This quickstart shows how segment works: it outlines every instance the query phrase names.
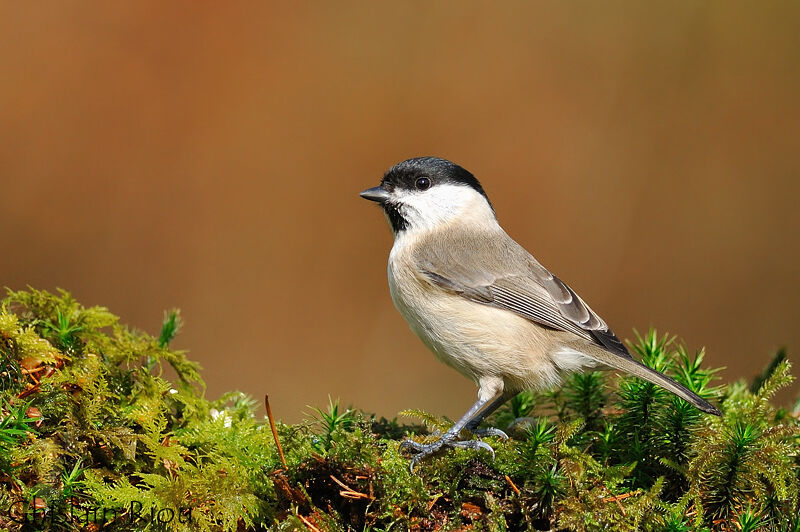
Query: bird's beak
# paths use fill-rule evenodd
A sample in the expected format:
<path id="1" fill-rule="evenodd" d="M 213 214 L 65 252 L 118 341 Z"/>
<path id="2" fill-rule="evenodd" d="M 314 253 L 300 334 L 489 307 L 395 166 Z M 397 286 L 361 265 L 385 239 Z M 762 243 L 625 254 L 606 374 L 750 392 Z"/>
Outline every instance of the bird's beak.
<path id="1" fill-rule="evenodd" d="M 360 193 L 360 196 L 365 199 L 379 203 L 383 203 L 389 199 L 389 193 L 385 189 L 380 186 L 365 190 Z"/>

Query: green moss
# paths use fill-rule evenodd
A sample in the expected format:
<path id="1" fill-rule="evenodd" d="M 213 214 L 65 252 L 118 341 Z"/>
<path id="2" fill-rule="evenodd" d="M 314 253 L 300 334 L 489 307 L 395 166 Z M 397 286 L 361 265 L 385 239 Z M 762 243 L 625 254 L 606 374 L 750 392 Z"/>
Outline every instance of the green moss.
<path id="1" fill-rule="evenodd" d="M 253 416 L 255 404 L 232 401 L 212 403 L 203 397 L 204 386 L 197 365 L 167 346 L 179 328 L 178 314 L 168 313 L 160 339 L 120 325 L 118 318 L 102 307 L 84 308 L 66 292 L 55 294 L 34 290 L 10 292 L 0 307 L 0 359 L 5 377 L 0 381 L 0 451 L 0 482 L 3 486 L 0 528 L 18 529 L 26 519 L 34 528 L 71 529 L 104 524 L 108 530 L 157 529 L 159 520 L 168 522 L 164 527 L 177 530 L 219 530 L 271 521 L 275 508 L 273 487 L 266 474 L 275 468 L 274 444 L 268 429 Z M 163 364 L 169 364 L 179 377 L 175 384 L 162 377 Z"/>
<path id="2" fill-rule="evenodd" d="M 798 408 L 782 409 L 770 402 L 776 390 L 792 381 L 784 350 L 754 382 L 713 387 L 715 371 L 702 367 L 703 351 L 692 355 L 672 338 L 649 332 L 632 345 L 644 361 L 721 406 L 723 418 L 704 415 L 681 400 L 641 380 L 598 373 L 572 376 L 559 391 L 521 394 L 488 421 L 512 434 L 511 440 L 487 439 L 497 452 L 494 461 L 486 451 L 449 450 L 420 463 L 413 474 L 398 443 L 408 436 L 425 441 L 450 423 L 426 412 L 406 411 L 426 425 L 405 425 L 341 406 L 334 400 L 302 424 L 276 424 L 287 465 L 283 466 L 268 422 L 254 415 L 258 403 L 241 393 L 229 393 L 214 401 L 206 399 L 199 367 L 169 345 L 181 327 L 178 311 L 169 311 L 158 337 L 130 329 L 103 307 L 84 308 L 68 294 L 32 290 L 9 293 L 0 306 L 0 530 L 44 529 L 55 530 L 257 530 L 509 530 L 800 530 Z M 176 383 L 163 378 L 164 364 L 175 369 Z"/>

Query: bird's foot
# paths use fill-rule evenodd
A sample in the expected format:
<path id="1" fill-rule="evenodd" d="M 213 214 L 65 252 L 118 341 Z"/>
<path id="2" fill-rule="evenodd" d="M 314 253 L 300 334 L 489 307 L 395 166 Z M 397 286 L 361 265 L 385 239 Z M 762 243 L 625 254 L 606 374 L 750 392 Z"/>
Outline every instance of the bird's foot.
<path id="1" fill-rule="evenodd" d="M 496 437 L 502 440 L 508 440 L 509 436 L 503 431 L 499 429 L 492 427 L 488 427 L 484 428 L 477 428 L 469 431 L 475 435 L 479 437 Z"/>
<path id="2" fill-rule="evenodd" d="M 486 443 L 480 440 L 466 440 L 460 441 L 455 439 L 455 436 L 450 436 L 446 434 L 434 442 L 427 444 L 422 444 L 409 439 L 402 442 L 399 447 L 401 449 L 408 448 L 416 452 L 410 463 L 410 468 L 413 473 L 415 465 L 421 460 L 437 452 L 445 447 L 472 449 L 474 450 L 483 449 L 487 451 L 491 454 L 493 459 L 495 454 L 493 448 Z"/>

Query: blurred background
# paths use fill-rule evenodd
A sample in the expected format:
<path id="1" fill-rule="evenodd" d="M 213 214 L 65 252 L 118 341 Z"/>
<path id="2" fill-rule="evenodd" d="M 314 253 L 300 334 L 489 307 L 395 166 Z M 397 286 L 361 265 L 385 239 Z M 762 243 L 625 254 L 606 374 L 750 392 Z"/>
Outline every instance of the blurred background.
<path id="1" fill-rule="evenodd" d="M 187 325 L 174 344 L 203 365 L 209 398 L 237 388 L 260 399 L 269 392 L 276 416 L 293 422 L 330 397 L 391 418 L 404 408 L 420 408 L 457 418 L 475 399 L 475 385 L 434 360 L 391 305 L 386 278 L 386 261 L 393 238 L 379 208 L 357 197 L 360 190 L 377 184 L 386 168 L 410 156 L 439 155 L 467 167 L 482 181 L 506 230 L 570 285 L 626 339 L 651 326 L 681 336 L 692 350 L 707 346 L 707 365 L 725 366 L 724 381 L 753 376 L 785 344 L 793 360 L 800 346 L 798 269 L 800 218 L 800 4 L 793 2 L 549 2 L 383 2 L 202 3 L 149 1 L 104 3 L 65 2 L 3 2 L 0 11 L 0 286 L 69 289 L 84 305 L 106 305 L 125 322 L 157 335 L 164 309 L 180 306 Z"/>

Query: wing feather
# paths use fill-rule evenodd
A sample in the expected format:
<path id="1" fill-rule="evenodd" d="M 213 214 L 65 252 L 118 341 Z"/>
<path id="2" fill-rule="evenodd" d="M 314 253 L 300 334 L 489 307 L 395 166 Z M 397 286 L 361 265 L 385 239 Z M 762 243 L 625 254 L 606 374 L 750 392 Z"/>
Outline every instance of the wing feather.
<path id="1" fill-rule="evenodd" d="M 627 358 L 632 358 L 624 345 L 596 313 L 566 284 L 536 261 L 531 255 L 503 232 L 482 237 L 461 232 L 446 239 L 449 245 L 445 248 L 436 245 L 431 241 L 416 247 L 418 269 L 429 282 L 441 288 L 476 302 L 510 311 L 549 328 L 571 332 L 595 343 L 615 354 Z"/>

